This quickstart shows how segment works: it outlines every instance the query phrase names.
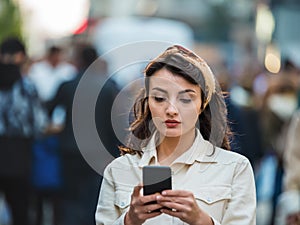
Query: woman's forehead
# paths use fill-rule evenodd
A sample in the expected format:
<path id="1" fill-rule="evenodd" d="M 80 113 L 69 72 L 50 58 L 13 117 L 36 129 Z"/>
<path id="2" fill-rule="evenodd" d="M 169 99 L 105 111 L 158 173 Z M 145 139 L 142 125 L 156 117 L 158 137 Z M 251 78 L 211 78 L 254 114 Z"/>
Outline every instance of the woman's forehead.
<path id="1" fill-rule="evenodd" d="M 195 90 L 199 89 L 200 92 L 200 88 L 198 85 L 194 84 L 191 83 L 181 76 L 182 75 L 175 74 L 171 72 L 164 68 L 162 69 L 157 71 L 149 78 L 150 80 L 150 89 L 157 87 L 168 89 L 173 89 L 179 91 L 185 90 L 188 89 L 195 89 Z"/>

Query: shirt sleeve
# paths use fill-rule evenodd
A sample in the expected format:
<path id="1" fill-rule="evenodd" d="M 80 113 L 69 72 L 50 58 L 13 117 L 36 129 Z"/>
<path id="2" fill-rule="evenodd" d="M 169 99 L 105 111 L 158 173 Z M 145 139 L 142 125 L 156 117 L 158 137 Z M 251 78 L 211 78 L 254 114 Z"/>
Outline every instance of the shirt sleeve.
<path id="1" fill-rule="evenodd" d="M 120 213 L 117 208 L 114 204 L 115 194 L 115 189 L 110 171 L 110 167 L 108 166 L 105 170 L 99 196 L 98 204 L 97 204 L 95 216 L 96 221 L 96 225 L 124 225 L 125 213 L 121 214 Z"/>
<path id="2" fill-rule="evenodd" d="M 232 197 L 228 203 L 223 219 L 220 224 L 233 225 L 256 225 L 256 196 L 255 183 L 254 179 L 253 170 L 249 161 L 243 157 L 241 161 L 237 164 L 234 175 L 232 183 Z M 217 225 L 220 223 L 214 221 Z"/>

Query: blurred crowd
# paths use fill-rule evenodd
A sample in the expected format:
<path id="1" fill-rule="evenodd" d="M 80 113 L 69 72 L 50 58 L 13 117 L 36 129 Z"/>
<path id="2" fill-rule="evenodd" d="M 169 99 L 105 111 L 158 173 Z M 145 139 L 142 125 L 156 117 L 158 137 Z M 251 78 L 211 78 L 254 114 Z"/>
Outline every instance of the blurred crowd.
<path id="1" fill-rule="evenodd" d="M 26 53 L 26 48 L 21 40 L 12 36 L 1 43 L 0 54 L 0 144 L 0 190 L 2 202 L 0 206 L 0 224 L 26 225 L 31 224 L 41 225 L 46 224 L 79 224 L 83 225 L 94 224 L 94 213 L 98 196 L 98 192 L 101 182 L 101 176 L 89 166 L 81 154 L 74 137 L 72 125 L 72 106 L 76 88 L 81 78 L 88 67 L 97 60 L 97 73 L 94 81 L 103 80 L 107 75 L 107 69 L 106 62 L 97 59 L 98 55 L 94 47 L 87 43 L 77 43 L 72 50 L 72 57 L 66 57 L 67 49 L 60 46 L 50 46 L 43 58 L 32 62 Z M 104 98 L 97 102 L 95 120 L 99 128 L 105 130 L 108 134 L 100 134 L 106 148 L 117 154 L 118 140 L 112 133 L 109 114 L 117 90 L 113 81 L 107 81 L 102 90 Z"/>
<path id="2" fill-rule="evenodd" d="M 285 58 L 282 62 L 282 68 L 278 74 L 273 74 L 269 72 L 253 60 L 246 65 L 238 76 L 234 77 L 227 72 L 223 67 L 217 72 L 220 84 L 224 91 L 228 93 L 227 101 L 228 111 L 228 117 L 232 130 L 234 134 L 232 140 L 232 150 L 247 156 L 252 164 L 255 174 L 257 194 L 257 225 L 273 225 L 300 224 L 300 181 L 299 167 L 300 157 L 300 142 L 296 139 L 300 138 L 299 128 L 300 72 L 299 66 L 290 58 Z"/>
<path id="3" fill-rule="evenodd" d="M 2 41 L 0 48 L 0 191 L 1 195 L 0 212 L 0 224 L 24 225 L 31 224 L 40 225 L 44 224 L 63 225 L 94 225 L 94 214 L 101 180 L 101 176 L 89 166 L 82 156 L 75 140 L 72 125 L 72 109 L 74 96 L 81 78 L 92 63 L 97 62 L 97 72 L 94 77 L 105 82 L 101 99 L 98 99 L 95 109 L 95 120 L 99 135 L 103 142 L 105 148 L 110 150 L 112 155 L 118 156 L 118 147 L 121 143 L 115 135 L 111 122 L 110 114 L 114 101 L 120 90 L 113 79 L 108 79 L 108 63 L 99 57 L 98 53 L 92 44 L 80 42 L 69 46 L 50 46 L 42 59 L 32 61 L 26 53 L 26 47 L 18 38 L 12 37 Z M 226 94 L 226 101 L 228 108 L 228 117 L 233 134 L 231 142 L 232 150 L 247 156 L 252 164 L 256 178 L 257 198 L 257 225 L 289 225 L 300 224 L 300 177 L 299 173 L 300 143 L 297 139 L 300 135 L 299 111 L 300 95 L 300 68 L 290 57 L 282 60 L 282 70 L 277 74 L 271 74 L 254 60 L 250 60 L 237 74 L 232 75 L 225 62 L 221 65 L 211 65 L 221 87 Z M 73 54 L 68 54 L 70 49 Z"/>

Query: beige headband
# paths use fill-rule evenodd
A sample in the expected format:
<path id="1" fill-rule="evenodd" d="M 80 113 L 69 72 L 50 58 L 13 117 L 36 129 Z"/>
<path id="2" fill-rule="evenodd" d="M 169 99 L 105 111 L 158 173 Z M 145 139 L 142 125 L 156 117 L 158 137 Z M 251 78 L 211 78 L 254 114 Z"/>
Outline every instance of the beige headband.
<path id="1" fill-rule="evenodd" d="M 212 97 L 212 94 L 216 91 L 215 78 L 215 77 L 210 68 L 204 60 L 193 52 L 181 46 L 177 45 L 173 45 L 166 50 L 161 54 L 151 61 L 153 62 L 160 61 L 159 58 L 164 58 L 169 55 L 179 55 L 185 59 L 187 61 L 193 65 L 198 68 L 203 75 L 205 82 L 207 92 L 206 101 L 203 103 L 205 108 L 210 101 Z M 151 63 L 146 67 L 146 71 L 148 68 L 152 63 Z"/>

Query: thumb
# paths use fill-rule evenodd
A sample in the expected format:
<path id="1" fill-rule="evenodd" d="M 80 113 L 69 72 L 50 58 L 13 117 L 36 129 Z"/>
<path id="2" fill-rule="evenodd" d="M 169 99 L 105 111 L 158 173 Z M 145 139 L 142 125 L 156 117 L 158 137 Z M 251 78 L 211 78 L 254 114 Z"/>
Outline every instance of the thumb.
<path id="1" fill-rule="evenodd" d="M 134 187 L 132 196 L 139 196 L 140 194 L 140 192 L 143 187 L 143 185 L 142 184 L 138 184 L 138 185 Z"/>

